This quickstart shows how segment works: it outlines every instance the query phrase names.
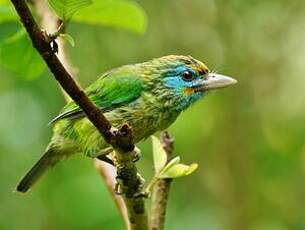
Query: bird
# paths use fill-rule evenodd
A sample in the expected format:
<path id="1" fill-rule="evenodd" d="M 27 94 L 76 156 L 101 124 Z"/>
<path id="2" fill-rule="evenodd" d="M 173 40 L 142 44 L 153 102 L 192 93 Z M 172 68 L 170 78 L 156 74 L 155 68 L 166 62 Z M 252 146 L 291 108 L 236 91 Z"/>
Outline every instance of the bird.
<path id="1" fill-rule="evenodd" d="M 190 56 L 174 55 L 170 55 L 153 59 L 142 63 L 125 65 L 111 70 L 103 74 L 95 82 L 85 89 L 85 93 L 94 104 L 99 108 L 115 128 L 127 123 L 132 128 L 134 144 L 142 140 L 147 138 L 156 132 L 164 130 L 170 126 L 177 118 L 181 112 L 188 108 L 197 101 L 205 96 L 210 91 L 236 84 L 238 81 L 230 77 L 211 72 L 206 65 Z M 100 134 L 93 124 L 89 121 L 82 109 L 75 102 L 70 101 L 63 108 L 59 114 L 51 122 L 53 129 L 53 135 L 43 155 L 26 174 L 18 184 L 16 190 L 22 193 L 27 192 L 41 177 L 50 168 L 60 161 L 67 158 L 73 154 L 82 153 L 86 156 L 93 158 L 106 155 L 112 151 L 111 147 Z"/>

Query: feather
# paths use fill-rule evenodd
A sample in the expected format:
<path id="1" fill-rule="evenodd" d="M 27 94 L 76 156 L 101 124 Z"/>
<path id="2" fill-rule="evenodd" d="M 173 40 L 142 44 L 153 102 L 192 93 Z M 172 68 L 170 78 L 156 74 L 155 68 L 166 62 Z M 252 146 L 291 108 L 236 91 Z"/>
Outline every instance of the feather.
<path id="1" fill-rule="evenodd" d="M 104 112 L 108 112 L 123 105 L 125 105 L 135 100 L 140 97 L 143 89 L 143 83 L 139 77 L 128 72 L 128 66 L 123 67 L 119 68 L 105 75 L 104 75 L 89 87 L 85 91 L 91 100 Z M 73 102 L 69 102 L 64 108 L 60 114 L 53 119 L 50 123 L 51 124 L 63 119 L 68 119 L 72 120 L 79 119 L 85 117 L 84 112 Z"/>

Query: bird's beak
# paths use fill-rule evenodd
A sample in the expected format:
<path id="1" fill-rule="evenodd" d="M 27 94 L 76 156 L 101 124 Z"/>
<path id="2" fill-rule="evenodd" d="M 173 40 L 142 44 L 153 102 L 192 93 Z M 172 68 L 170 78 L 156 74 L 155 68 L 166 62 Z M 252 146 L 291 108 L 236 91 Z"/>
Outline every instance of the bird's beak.
<path id="1" fill-rule="evenodd" d="M 218 74 L 213 73 L 209 73 L 203 80 L 202 78 L 202 82 L 200 86 L 200 91 L 207 90 L 211 90 L 223 88 L 233 85 L 237 83 L 237 80 L 234 79 L 230 77 Z"/>

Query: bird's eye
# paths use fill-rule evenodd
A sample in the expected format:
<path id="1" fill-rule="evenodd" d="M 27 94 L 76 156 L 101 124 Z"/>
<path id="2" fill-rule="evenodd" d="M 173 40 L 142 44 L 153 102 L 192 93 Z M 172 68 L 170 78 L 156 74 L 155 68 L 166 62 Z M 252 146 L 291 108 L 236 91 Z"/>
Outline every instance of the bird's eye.
<path id="1" fill-rule="evenodd" d="M 194 79 L 192 78 L 194 78 L 192 73 L 188 71 L 185 71 L 184 73 L 183 71 L 182 78 L 184 81 L 190 81 Z"/>

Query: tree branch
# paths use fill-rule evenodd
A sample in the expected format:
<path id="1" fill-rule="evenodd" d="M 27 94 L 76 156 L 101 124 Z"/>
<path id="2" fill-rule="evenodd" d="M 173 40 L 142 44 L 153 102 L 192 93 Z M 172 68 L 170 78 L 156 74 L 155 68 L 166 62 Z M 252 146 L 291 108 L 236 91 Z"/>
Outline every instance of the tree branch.
<path id="1" fill-rule="evenodd" d="M 143 181 L 141 180 L 134 162 L 133 161 L 134 146 L 133 141 L 131 128 L 127 125 L 123 125 L 119 130 L 114 129 L 111 124 L 106 118 L 101 111 L 86 95 L 81 87 L 76 83 L 57 57 L 50 44 L 52 40 L 49 35 L 41 30 L 35 21 L 27 5 L 24 0 L 11 0 L 24 26 L 32 41 L 33 45 L 37 50 L 44 60 L 57 81 L 73 100 L 77 103 L 87 116 L 88 118 L 100 132 L 106 141 L 114 147 L 116 159 L 117 177 L 119 178 L 118 183 L 122 189 L 123 195 L 126 205 L 128 211 L 131 229 L 147 229 L 148 222 L 145 210 L 145 205 L 144 198 L 138 195 L 142 190 Z"/>
<path id="2" fill-rule="evenodd" d="M 159 179 L 154 186 L 152 194 L 152 198 L 151 219 L 151 230 L 163 230 L 164 228 L 166 213 L 167 203 L 172 179 Z M 161 135 L 160 139 L 164 149 L 166 151 L 167 155 L 167 162 L 168 162 L 172 159 L 173 155 L 174 145 L 174 140 L 172 139 L 167 131 L 166 131 L 161 134 Z"/>
<path id="3" fill-rule="evenodd" d="M 39 21 L 38 23 L 41 27 L 45 29 L 52 34 L 53 34 L 57 31 L 60 26 L 62 22 L 61 21 L 52 11 L 48 6 L 48 0 L 33 0 L 30 2 L 34 5 L 35 11 L 39 17 Z M 77 71 L 71 64 L 68 56 L 66 50 L 66 43 L 63 38 L 59 37 L 56 40 L 57 45 L 58 43 L 58 48 L 59 52 L 58 52 L 57 56 L 60 61 L 65 68 L 70 74 L 77 83 L 77 77 L 76 75 Z M 65 91 L 61 88 L 61 89 L 66 100 L 67 101 L 71 100 L 70 99 L 70 98 Z"/>
<path id="4" fill-rule="evenodd" d="M 112 144 L 113 135 L 111 131 L 111 124 L 105 117 L 102 113 L 89 99 L 85 94 L 83 90 L 78 86 L 71 76 L 66 70 L 62 64 L 57 57 L 50 44 L 50 38 L 47 33 L 40 30 L 24 0 L 11 0 L 23 24 L 31 39 L 34 46 L 45 61 L 51 71 L 56 79 L 72 99 L 80 106 L 87 116 L 90 121 L 91 121 L 104 137 L 106 141 Z"/>
<path id="5" fill-rule="evenodd" d="M 116 195 L 114 189 L 116 183 L 115 179 L 116 173 L 115 168 L 102 160 L 94 159 L 94 164 L 96 169 L 103 179 L 105 184 L 113 199 L 117 207 L 125 226 L 125 228 L 129 230 L 129 221 L 126 208 L 124 201 L 121 196 Z M 47 0 L 34 0 L 33 4 L 38 15 L 39 15 L 40 23 L 39 23 L 41 27 L 46 29 L 54 34 L 53 31 L 58 31 L 58 26 L 59 28 L 61 22 L 55 14 L 49 9 Z M 65 47 L 66 44 L 62 38 L 58 37 L 57 41 L 59 49 L 58 57 L 61 62 L 66 69 L 71 73 L 74 80 L 77 81 L 76 72 L 75 68 L 71 66 Z M 67 102 L 70 98 L 64 90 L 62 90 L 64 96 Z"/>
<path id="6" fill-rule="evenodd" d="M 115 190 L 120 194 L 122 194 L 126 205 L 130 222 L 130 228 L 133 230 L 148 230 L 148 221 L 147 214 L 145 208 L 145 198 L 142 191 L 144 184 L 144 180 L 137 171 L 134 160 L 138 157 L 136 156 L 141 154 L 139 149 L 135 149 L 127 154 L 119 148 L 114 148 L 115 153 L 115 157 L 114 162 L 117 169 L 117 176 L 118 188 Z M 121 141 L 128 141 L 131 137 L 130 127 L 127 125 L 123 125 L 117 134 L 120 138 Z"/>

